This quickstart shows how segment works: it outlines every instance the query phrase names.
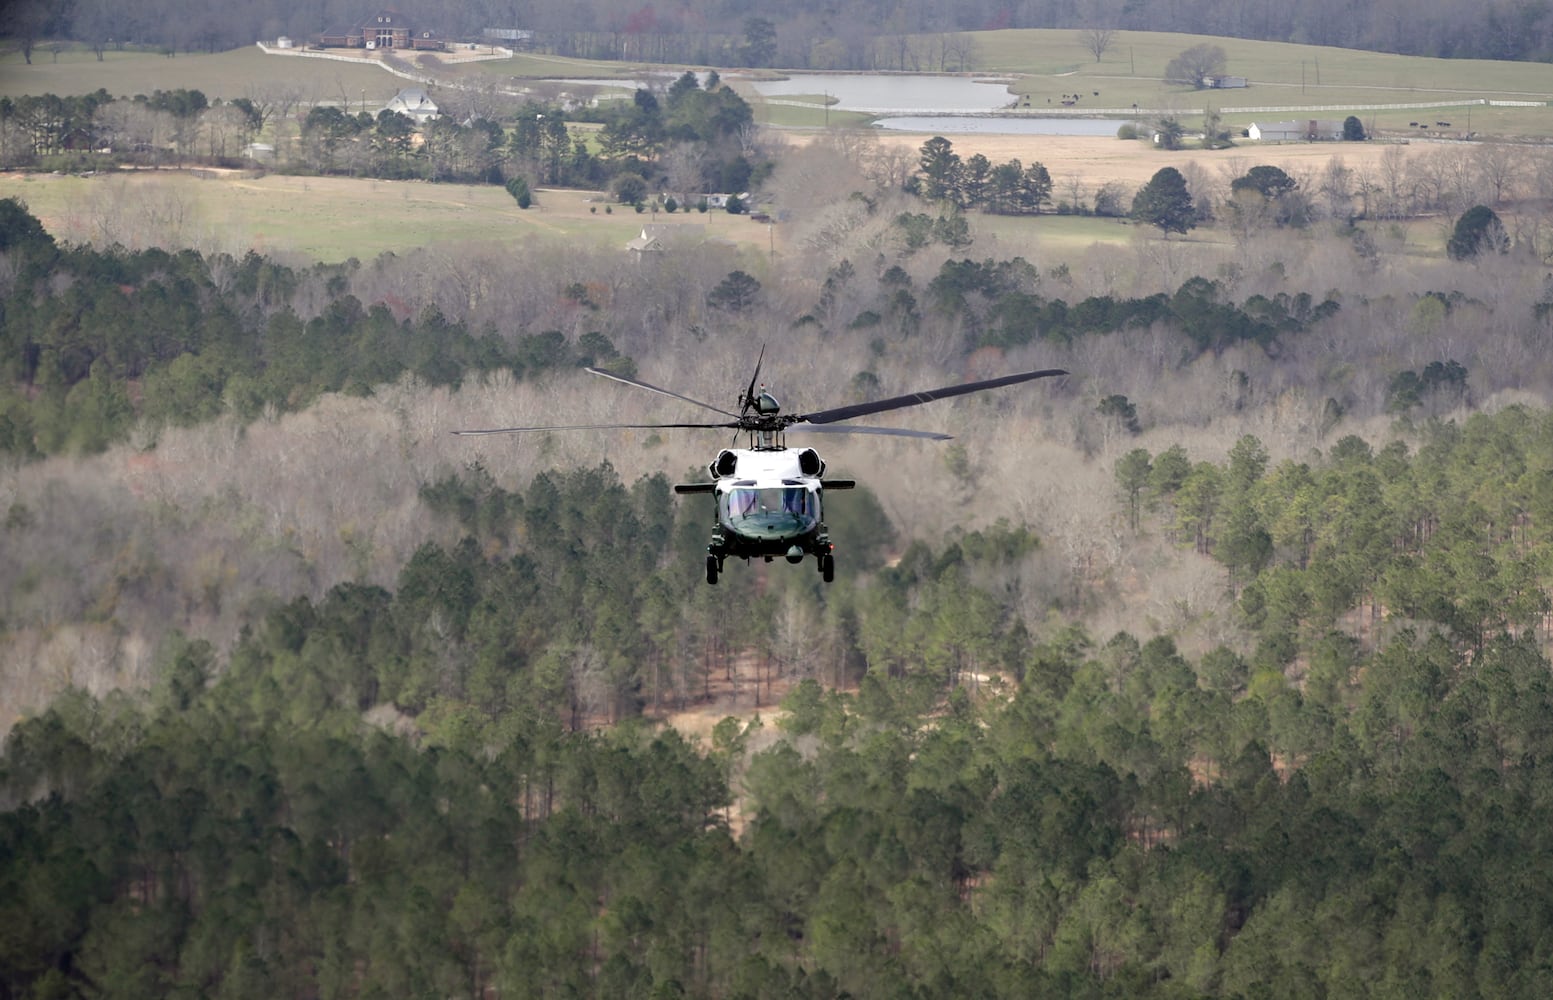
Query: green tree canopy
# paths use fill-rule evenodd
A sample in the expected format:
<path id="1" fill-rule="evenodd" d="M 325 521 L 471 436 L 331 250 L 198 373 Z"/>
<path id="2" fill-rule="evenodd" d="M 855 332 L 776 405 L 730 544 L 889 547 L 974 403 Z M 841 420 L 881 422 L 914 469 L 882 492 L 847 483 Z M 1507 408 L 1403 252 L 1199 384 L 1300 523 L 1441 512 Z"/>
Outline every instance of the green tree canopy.
<path id="1" fill-rule="evenodd" d="M 1253 189 L 1267 199 L 1275 199 L 1298 188 L 1298 183 L 1284 171 L 1276 166 L 1260 165 L 1251 168 L 1245 175 L 1235 178 L 1231 184 L 1232 193 Z"/>
<path id="2" fill-rule="evenodd" d="M 1173 232 L 1184 234 L 1196 225 L 1193 201 L 1184 177 L 1176 168 L 1167 166 L 1157 171 L 1148 183 L 1135 195 L 1131 214 L 1135 220 L 1157 227 L 1163 235 Z"/>
<path id="3" fill-rule="evenodd" d="M 1499 217 L 1492 209 L 1482 205 L 1477 205 L 1470 208 L 1459 217 L 1447 242 L 1446 250 L 1449 257 L 1454 260 L 1470 260 L 1489 253 L 1506 253 L 1509 248 L 1509 238 Z"/>
<path id="4" fill-rule="evenodd" d="M 742 270 L 736 270 L 728 274 L 707 296 L 708 305 L 734 313 L 742 312 L 754 305 L 761 290 L 760 281 Z"/>

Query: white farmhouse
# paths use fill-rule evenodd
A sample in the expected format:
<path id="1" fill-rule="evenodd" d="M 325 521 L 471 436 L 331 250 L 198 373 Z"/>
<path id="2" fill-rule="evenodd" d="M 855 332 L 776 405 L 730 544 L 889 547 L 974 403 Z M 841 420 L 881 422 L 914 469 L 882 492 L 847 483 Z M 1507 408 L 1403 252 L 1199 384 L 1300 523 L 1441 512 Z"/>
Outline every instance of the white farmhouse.
<path id="1" fill-rule="evenodd" d="M 423 89 L 417 88 L 407 88 L 401 90 L 386 106 L 385 110 L 401 113 L 412 119 L 418 126 L 438 117 L 439 110 Z"/>

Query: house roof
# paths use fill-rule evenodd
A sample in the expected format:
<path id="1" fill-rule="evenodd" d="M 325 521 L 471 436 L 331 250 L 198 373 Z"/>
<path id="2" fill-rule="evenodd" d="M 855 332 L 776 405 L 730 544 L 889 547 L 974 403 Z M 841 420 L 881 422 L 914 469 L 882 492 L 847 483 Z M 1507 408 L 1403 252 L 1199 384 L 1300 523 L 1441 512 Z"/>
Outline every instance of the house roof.
<path id="1" fill-rule="evenodd" d="M 375 31 L 380 27 L 395 27 L 410 30 L 411 19 L 394 9 L 382 9 L 349 26 L 335 26 L 321 34 L 327 37 L 341 37 L 362 36 L 367 29 Z"/>
<path id="2" fill-rule="evenodd" d="M 627 243 L 627 249 L 641 251 L 663 251 L 669 243 L 684 245 L 697 241 L 705 241 L 707 227 L 702 223 L 684 223 L 652 224 L 643 224 L 640 235 Z"/>
<path id="3" fill-rule="evenodd" d="M 424 120 L 436 117 L 440 113 L 437 106 L 421 88 L 404 88 L 386 104 L 385 110 L 399 112 L 417 120 Z"/>
<path id="4" fill-rule="evenodd" d="M 407 107 L 414 108 L 423 108 L 428 110 L 435 111 L 437 107 L 422 88 L 402 88 L 391 102 L 397 102 Z"/>

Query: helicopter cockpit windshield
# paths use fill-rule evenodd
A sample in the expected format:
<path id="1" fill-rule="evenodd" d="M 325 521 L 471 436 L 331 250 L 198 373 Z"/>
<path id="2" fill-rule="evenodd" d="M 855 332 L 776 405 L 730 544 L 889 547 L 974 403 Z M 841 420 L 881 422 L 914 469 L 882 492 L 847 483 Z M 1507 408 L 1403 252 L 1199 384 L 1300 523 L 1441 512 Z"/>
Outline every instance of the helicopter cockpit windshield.
<path id="1" fill-rule="evenodd" d="M 725 523 L 742 536 L 754 538 L 783 538 L 803 533 L 814 527 L 819 517 L 817 498 L 803 486 L 784 486 L 775 487 L 736 487 L 723 494 L 721 514 Z"/>

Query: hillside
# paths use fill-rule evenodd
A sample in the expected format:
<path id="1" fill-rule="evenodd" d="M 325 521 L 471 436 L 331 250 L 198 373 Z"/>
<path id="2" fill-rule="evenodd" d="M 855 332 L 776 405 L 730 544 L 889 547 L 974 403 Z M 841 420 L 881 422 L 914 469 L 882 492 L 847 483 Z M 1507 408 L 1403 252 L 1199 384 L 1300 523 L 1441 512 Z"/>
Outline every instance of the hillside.
<path id="1" fill-rule="evenodd" d="M 1520 144 L 1351 143 L 1261 151 L 1156 151 L 1144 143 L 902 138 L 756 131 L 775 226 L 724 213 L 651 255 L 622 247 L 652 213 L 546 186 L 528 211 L 498 185 L 159 171 L 0 180 L 0 995 L 927 997 L 1541 996 L 1549 992 L 1553 728 L 1553 360 L 1548 357 L 1551 174 Z M 469 438 L 464 427 L 673 423 L 706 411 L 584 372 L 598 365 L 719 407 L 736 406 L 761 358 L 759 380 L 794 413 L 1042 367 L 1070 375 L 891 412 L 890 424 L 952 435 L 950 442 L 852 434 L 805 439 L 859 489 L 826 496 L 838 572 L 732 560 L 714 588 L 702 576 L 712 510 L 670 484 L 701 479 L 727 432 L 641 426 Z M 1183 233 L 1126 213 L 1166 168 L 1176 203 Z M 1009 189 L 987 200 L 978 151 Z"/>

